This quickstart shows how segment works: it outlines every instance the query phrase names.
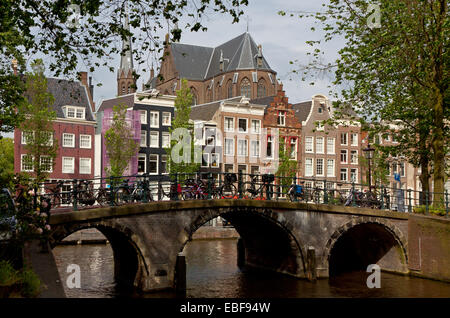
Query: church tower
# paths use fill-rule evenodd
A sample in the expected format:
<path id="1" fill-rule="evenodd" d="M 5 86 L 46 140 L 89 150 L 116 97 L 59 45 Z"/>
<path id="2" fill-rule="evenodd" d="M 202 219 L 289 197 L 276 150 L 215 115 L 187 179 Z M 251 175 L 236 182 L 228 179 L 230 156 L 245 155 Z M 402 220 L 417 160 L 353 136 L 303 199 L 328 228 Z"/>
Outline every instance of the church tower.
<path id="1" fill-rule="evenodd" d="M 116 94 L 119 96 L 136 92 L 136 80 L 133 74 L 134 70 L 133 65 L 132 51 L 131 42 L 131 36 L 128 36 L 127 39 L 122 41 L 122 47 L 120 67 L 117 74 L 118 93 Z M 128 13 L 126 13 L 124 27 L 128 32 L 130 29 L 128 18 Z"/>

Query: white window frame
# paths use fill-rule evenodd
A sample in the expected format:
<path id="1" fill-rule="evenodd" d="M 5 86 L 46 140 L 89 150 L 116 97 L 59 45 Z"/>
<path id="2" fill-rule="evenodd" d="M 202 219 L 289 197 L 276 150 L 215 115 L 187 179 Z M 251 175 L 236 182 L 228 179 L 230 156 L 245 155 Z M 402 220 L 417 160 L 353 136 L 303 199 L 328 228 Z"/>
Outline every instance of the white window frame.
<path id="1" fill-rule="evenodd" d="M 237 120 L 238 126 L 237 124 L 238 132 L 241 133 L 248 133 L 248 118 L 238 118 L 238 122 Z M 245 130 L 243 131 L 241 131 L 240 124 L 239 126 L 241 120 L 245 120 Z"/>
<path id="2" fill-rule="evenodd" d="M 356 168 L 352 168 L 351 167 L 350 172 L 349 178 L 350 182 L 354 183 L 358 183 L 358 169 Z M 353 181 L 352 179 L 352 171 L 353 169 L 356 173 L 355 172 L 355 177 Z"/>
<path id="3" fill-rule="evenodd" d="M 83 120 L 86 118 L 86 109 L 83 107 L 69 106 L 65 106 L 64 111 L 65 117 L 68 118 Z M 72 110 L 73 112 L 73 116 L 69 116 L 69 112 L 70 114 Z M 79 115 L 81 111 L 82 116 L 80 117 L 78 117 L 78 113 Z"/>
<path id="4" fill-rule="evenodd" d="M 154 148 L 159 148 L 159 131 L 150 131 L 149 146 L 149 147 Z M 156 145 L 152 145 L 152 135 L 156 135 Z"/>
<path id="5" fill-rule="evenodd" d="M 234 117 L 224 117 L 224 131 L 229 132 L 234 132 L 235 128 L 234 122 L 235 123 Z M 231 119 L 232 127 L 233 128 L 228 128 L 227 125 L 227 119 Z"/>
<path id="6" fill-rule="evenodd" d="M 165 126 L 171 126 L 171 113 L 169 112 L 162 112 L 162 125 Z M 165 118 L 167 118 L 168 116 L 168 121 L 169 122 L 165 123 Z"/>
<path id="7" fill-rule="evenodd" d="M 324 137 L 316 137 L 316 153 L 320 154 L 324 154 Z M 321 148 L 318 146 L 321 145 Z M 321 141 L 321 143 L 318 142 Z"/>
<path id="8" fill-rule="evenodd" d="M 348 133 L 344 132 L 346 133 L 341 133 L 340 136 L 340 144 L 346 146 L 348 145 Z M 342 143 L 342 138 L 343 140 L 342 136 L 344 136 L 345 134 L 345 143 Z"/>
<path id="9" fill-rule="evenodd" d="M 350 142 L 351 146 L 358 146 L 358 133 L 351 133 L 350 136 Z"/>
<path id="10" fill-rule="evenodd" d="M 62 147 L 69 148 L 75 148 L 75 134 L 69 133 L 63 133 L 62 136 Z M 66 145 L 65 142 L 65 136 L 70 136 L 74 137 L 72 139 L 72 144 L 70 145 Z"/>
<path id="11" fill-rule="evenodd" d="M 167 155 L 162 155 L 158 158 L 160 158 L 160 162 L 162 166 L 163 159 L 162 161 L 163 157 L 165 157 L 166 166 L 166 170 L 165 172 L 161 172 L 161 174 L 165 174 L 163 175 L 169 174 L 169 156 Z"/>
<path id="12" fill-rule="evenodd" d="M 333 154 L 334 156 L 335 152 L 335 138 L 331 137 L 327 137 L 327 154 Z M 332 141 L 332 143 L 329 142 Z"/>
<path id="13" fill-rule="evenodd" d="M 238 139 L 237 142 L 237 156 L 241 157 L 245 157 L 248 156 L 248 143 L 247 139 Z M 241 154 L 240 151 L 240 145 L 239 147 L 240 142 L 244 142 L 245 144 L 245 154 Z"/>
<path id="14" fill-rule="evenodd" d="M 261 120 L 257 119 L 251 119 L 251 132 L 255 134 L 260 134 L 261 130 Z M 257 122 L 258 123 L 255 130 L 255 127 L 253 125 L 254 122 Z"/>
<path id="15" fill-rule="evenodd" d="M 75 173 L 75 157 L 62 157 L 62 173 Z M 65 171 L 65 161 L 66 159 L 70 159 L 72 162 L 72 169 L 68 170 L 66 169 Z"/>
<path id="16" fill-rule="evenodd" d="M 258 140 L 250 140 L 250 156 L 255 158 L 259 158 L 260 156 L 260 141 Z M 257 145 L 256 151 L 257 149 L 256 155 L 253 148 L 254 143 L 255 144 Z"/>
<path id="17" fill-rule="evenodd" d="M 140 122 L 141 124 L 145 124 L 149 123 L 147 121 L 147 111 L 145 110 L 139 110 L 140 116 Z"/>
<path id="18" fill-rule="evenodd" d="M 140 147 L 147 147 L 147 130 L 141 130 L 140 139 Z"/>
<path id="19" fill-rule="evenodd" d="M 298 138 L 296 137 L 291 137 L 290 140 L 289 148 L 290 154 L 289 159 L 292 160 L 297 160 L 298 146 Z M 294 146 L 294 151 L 293 153 L 292 150 L 292 146 Z M 295 143 L 292 143 L 293 140 L 295 140 Z M 292 152 L 294 155 L 292 158 Z"/>
<path id="20" fill-rule="evenodd" d="M 162 132 L 162 148 L 170 148 L 171 140 L 170 132 Z M 164 142 L 165 136 L 167 139 L 167 143 Z"/>
<path id="21" fill-rule="evenodd" d="M 327 159 L 327 177 L 335 177 L 335 160 L 333 159 Z M 330 166 L 330 161 L 333 164 L 331 165 Z M 332 167 L 332 169 L 329 168 Z"/>
<path id="22" fill-rule="evenodd" d="M 79 139 L 80 148 L 87 149 L 91 149 L 92 147 L 92 136 L 90 135 L 80 134 L 80 141 Z M 83 141 L 83 137 L 88 137 L 89 141 L 89 146 L 83 146 Z M 86 141 L 86 140 L 84 141 L 85 143 Z"/>
<path id="23" fill-rule="evenodd" d="M 280 126 L 285 127 L 286 123 L 286 111 L 282 110 L 279 110 L 277 114 L 277 125 Z M 282 115 L 282 116 L 279 115 L 283 114 Z"/>
<path id="24" fill-rule="evenodd" d="M 26 154 L 21 154 L 21 171 L 29 172 L 33 172 L 34 170 L 34 157 L 32 155 Z M 24 169 L 24 157 L 25 157 L 27 156 L 31 157 L 31 169 Z"/>
<path id="25" fill-rule="evenodd" d="M 150 171 L 149 169 L 148 172 L 150 175 L 155 175 L 159 174 L 159 155 L 157 154 L 150 154 L 148 160 L 149 166 L 148 166 L 149 168 L 148 169 L 150 168 L 150 162 L 152 162 L 151 158 L 152 156 L 156 156 L 156 172 L 150 172 Z"/>
<path id="26" fill-rule="evenodd" d="M 202 156 L 201 167 L 209 167 L 210 162 L 209 157 L 209 153 L 202 153 Z M 204 165 L 204 164 L 204 159 L 206 163 L 206 165 Z"/>
<path id="27" fill-rule="evenodd" d="M 159 112 L 157 111 L 150 111 L 150 127 L 153 128 L 159 128 Z M 156 113 L 156 124 L 153 120 L 154 116 L 152 115 L 155 115 Z"/>
<path id="28" fill-rule="evenodd" d="M 312 136 L 306 136 L 305 139 L 305 153 L 314 153 L 314 137 Z M 312 149 L 308 149 L 308 145 L 309 141 L 307 140 L 310 140 L 311 148 Z"/>
<path id="29" fill-rule="evenodd" d="M 227 156 L 233 156 L 234 154 L 234 138 L 225 138 L 225 143 L 224 147 L 225 145 L 224 154 Z M 228 148 L 227 147 L 227 141 L 231 141 L 231 153 L 227 152 Z"/>
<path id="30" fill-rule="evenodd" d="M 346 149 L 341 149 L 340 154 L 340 163 L 345 164 L 349 163 L 348 162 L 348 150 Z M 342 160 L 342 155 L 345 151 L 345 161 Z"/>
<path id="31" fill-rule="evenodd" d="M 324 171 L 325 173 L 324 159 L 325 158 L 316 158 L 316 176 L 325 176 Z M 318 170 L 319 164 L 320 160 L 321 162 L 321 164 L 322 170 L 320 174 Z"/>
<path id="32" fill-rule="evenodd" d="M 350 164 L 358 164 L 358 150 L 350 150 Z M 356 154 L 354 157 L 353 154 L 356 153 Z M 352 159 L 355 158 L 355 161 Z"/>
<path id="33" fill-rule="evenodd" d="M 92 161 L 91 158 L 79 158 L 79 174 L 91 174 L 92 170 L 92 164 L 91 166 Z M 88 170 L 82 170 L 82 161 L 89 162 L 88 168 L 89 166 L 89 172 L 85 172 Z"/>
<path id="34" fill-rule="evenodd" d="M 314 175 L 314 162 L 313 158 L 305 158 L 305 175 L 306 177 L 310 177 Z M 310 170 L 307 168 L 310 167 Z M 310 164 L 310 165 L 308 164 L 309 162 Z"/>
<path id="35" fill-rule="evenodd" d="M 339 180 L 342 181 L 348 181 L 348 168 L 341 168 L 340 171 Z M 345 171 L 345 179 L 342 179 L 342 172 Z"/>
<path id="36" fill-rule="evenodd" d="M 142 173 L 142 174 L 147 172 L 147 155 L 144 153 L 139 153 L 138 156 L 138 169 L 139 167 L 139 161 L 140 157 L 142 159 L 143 157 L 144 165 L 144 170 L 143 172 L 139 172 L 137 173 Z"/>
<path id="37" fill-rule="evenodd" d="M 45 155 L 45 156 L 43 155 L 41 156 L 40 157 L 40 164 L 42 171 L 48 172 L 51 173 L 53 172 L 53 159 L 49 156 Z M 43 160 L 41 159 L 46 159 L 46 158 L 50 159 L 50 169 L 48 170 L 43 170 L 42 168 L 43 162 L 42 162 Z"/>
<path id="38" fill-rule="evenodd" d="M 211 153 L 210 164 L 211 167 L 214 168 L 218 168 L 220 164 L 220 154 L 218 153 Z M 217 165 L 213 165 L 213 161 L 212 158 L 215 157 L 218 159 L 216 161 Z"/>
<path id="39" fill-rule="evenodd" d="M 266 158 L 273 158 L 274 156 L 274 144 L 273 137 L 271 136 L 267 136 L 266 151 Z M 269 149 L 269 144 L 270 144 L 270 156 L 267 155 L 267 149 Z M 269 139 L 270 139 L 270 143 L 269 143 Z"/>

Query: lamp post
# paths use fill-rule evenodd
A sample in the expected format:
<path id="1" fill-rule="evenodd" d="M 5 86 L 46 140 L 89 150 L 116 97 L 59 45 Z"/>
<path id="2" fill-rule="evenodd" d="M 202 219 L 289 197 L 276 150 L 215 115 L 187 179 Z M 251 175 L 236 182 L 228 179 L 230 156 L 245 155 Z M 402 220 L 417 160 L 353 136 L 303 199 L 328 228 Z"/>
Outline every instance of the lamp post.
<path id="1" fill-rule="evenodd" d="M 372 188 L 371 181 L 371 161 L 373 158 L 374 153 L 375 149 L 370 146 L 370 144 L 369 142 L 367 148 L 363 149 L 365 156 L 368 161 L 369 171 L 369 176 L 368 181 L 369 187 L 369 191 L 370 193 Z"/>

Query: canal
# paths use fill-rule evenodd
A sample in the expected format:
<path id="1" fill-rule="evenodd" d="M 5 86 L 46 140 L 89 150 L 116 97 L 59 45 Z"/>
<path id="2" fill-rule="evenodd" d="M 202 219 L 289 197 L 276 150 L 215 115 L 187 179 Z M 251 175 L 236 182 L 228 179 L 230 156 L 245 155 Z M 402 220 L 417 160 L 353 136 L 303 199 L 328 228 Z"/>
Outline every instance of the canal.
<path id="1" fill-rule="evenodd" d="M 450 297 L 450 284 L 429 280 L 385 273 L 381 273 L 381 289 L 369 289 L 366 284 L 367 277 L 371 273 L 361 272 L 345 273 L 331 279 L 321 279 L 314 283 L 278 274 L 247 269 L 242 270 L 236 265 L 237 255 L 237 241 L 233 239 L 223 239 L 219 240 L 195 240 L 189 243 L 185 249 L 187 265 L 187 288 L 186 297 L 191 298 L 219 298 L 223 297 L 232 298 L 309 298 L 330 297 L 334 298 L 349 297 L 390 297 Z M 146 297 L 176 297 L 173 293 L 163 292 L 141 295 L 129 290 L 122 290 L 116 286 L 113 275 L 114 271 L 112 248 L 107 244 L 87 245 L 67 245 L 55 247 L 53 251 L 67 297 L 72 298 Z M 80 266 L 81 272 L 81 288 L 67 289 L 66 280 L 69 274 L 65 270 L 69 264 L 76 264 Z"/>

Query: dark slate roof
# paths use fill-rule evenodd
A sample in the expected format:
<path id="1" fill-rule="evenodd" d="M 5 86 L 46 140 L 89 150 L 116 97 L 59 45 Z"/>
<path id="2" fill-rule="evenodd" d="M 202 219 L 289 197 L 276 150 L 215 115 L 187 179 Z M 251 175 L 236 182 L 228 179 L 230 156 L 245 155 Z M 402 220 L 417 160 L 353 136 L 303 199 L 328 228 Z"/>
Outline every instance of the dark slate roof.
<path id="1" fill-rule="evenodd" d="M 97 110 L 97 112 L 103 111 L 106 109 L 112 108 L 112 107 L 120 104 L 124 104 L 128 106 L 129 107 L 133 107 L 134 105 L 134 94 L 126 94 L 128 95 L 123 95 L 118 97 L 104 100 L 102 102 Z"/>
<path id="2" fill-rule="evenodd" d="M 246 32 L 235 38 L 215 48 L 198 46 L 186 44 L 171 43 L 172 54 L 176 68 L 180 77 L 186 78 L 192 80 L 204 80 L 216 76 L 221 73 L 220 68 L 220 60 L 222 55 L 224 62 L 224 72 L 247 69 L 272 70 L 263 55 L 262 66 L 257 65 L 256 55 L 258 54 L 258 48 L 255 42 L 250 35 Z"/>
<path id="3" fill-rule="evenodd" d="M 229 101 L 238 102 L 240 101 L 242 97 L 238 96 L 240 97 L 235 97 L 210 103 L 203 104 L 197 105 L 191 107 L 190 119 L 195 120 L 199 120 L 208 121 L 212 119 L 217 110 L 224 101 Z"/>
<path id="4" fill-rule="evenodd" d="M 63 79 L 51 78 L 47 78 L 47 84 L 48 90 L 53 96 L 55 100 L 51 108 L 55 111 L 58 118 L 65 118 L 64 112 L 62 107 L 67 105 L 83 107 L 85 108 L 85 119 L 89 121 L 95 121 L 92 113 L 88 95 L 87 90 L 80 82 L 76 81 L 71 81 Z"/>
<path id="5" fill-rule="evenodd" d="M 312 104 L 312 101 L 305 101 L 307 102 L 296 103 L 298 104 L 293 104 L 292 107 L 294 109 L 295 113 L 295 115 L 300 122 L 305 121 L 306 121 L 307 118 L 310 112 Z"/>
<path id="6" fill-rule="evenodd" d="M 270 106 L 270 105 L 273 101 L 275 96 L 265 96 L 267 97 L 263 97 L 250 100 L 250 103 L 253 104 L 263 105 Z"/>

